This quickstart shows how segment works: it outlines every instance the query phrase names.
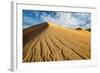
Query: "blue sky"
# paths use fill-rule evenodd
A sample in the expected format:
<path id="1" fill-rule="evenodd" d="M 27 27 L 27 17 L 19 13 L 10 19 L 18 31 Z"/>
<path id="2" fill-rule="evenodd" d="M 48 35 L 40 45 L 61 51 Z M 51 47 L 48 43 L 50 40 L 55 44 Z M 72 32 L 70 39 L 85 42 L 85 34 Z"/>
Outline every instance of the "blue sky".
<path id="1" fill-rule="evenodd" d="M 46 11 L 32 10 L 23 10 L 23 28 L 26 28 L 31 26 L 36 25 L 40 23 L 47 22 L 53 22 L 59 25 L 69 28 L 75 28 L 79 27 L 84 28 L 90 28 L 91 26 L 91 13 L 77 12 L 62 12 L 58 11 L 60 12 L 54 11 Z"/>

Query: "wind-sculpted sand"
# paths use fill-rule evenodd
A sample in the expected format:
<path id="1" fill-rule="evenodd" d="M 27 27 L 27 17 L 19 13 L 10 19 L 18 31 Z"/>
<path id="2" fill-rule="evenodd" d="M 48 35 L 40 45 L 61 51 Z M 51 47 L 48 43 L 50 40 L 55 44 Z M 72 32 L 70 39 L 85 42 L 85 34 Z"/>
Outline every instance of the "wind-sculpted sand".
<path id="1" fill-rule="evenodd" d="M 67 61 L 74 60 L 86 60 L 91 58 L 91 45 L 90 41 L 91 39 L 90 35 L 91 37 L 91 32 L 89 32 L 85 30 L 80 30 L 70 29 L 54 24 L 56 23 L 48 22 L 44 22 L 44 23 L 34 26 L 27 28 L 23 30 L 23 62 L 34 62 L 51 61 L 60 61 L 69 60 Z"/>

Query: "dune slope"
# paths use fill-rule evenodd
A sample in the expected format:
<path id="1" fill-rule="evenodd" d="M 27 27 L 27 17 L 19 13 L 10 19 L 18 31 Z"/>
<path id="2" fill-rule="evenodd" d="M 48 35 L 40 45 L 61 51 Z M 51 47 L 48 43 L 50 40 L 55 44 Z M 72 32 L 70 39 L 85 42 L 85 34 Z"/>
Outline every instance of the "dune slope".
<path id="1" fill-rule="evenodd" d="M 34 62 L 49 61 L 53 61 L 70 60 L 83 60 L 90 59 L 91 57 L 91 51 L 90 47 L 91 48 L 90 40 L 91 36 L 90 38 L 91 33 L 85 30 L 79 30 L 69 29 L 59 26 L 54 23 L 50 22 L 45 22 L 39 25 L 33 26 L 29 28 L 23 30 L 23 62 Z"/>

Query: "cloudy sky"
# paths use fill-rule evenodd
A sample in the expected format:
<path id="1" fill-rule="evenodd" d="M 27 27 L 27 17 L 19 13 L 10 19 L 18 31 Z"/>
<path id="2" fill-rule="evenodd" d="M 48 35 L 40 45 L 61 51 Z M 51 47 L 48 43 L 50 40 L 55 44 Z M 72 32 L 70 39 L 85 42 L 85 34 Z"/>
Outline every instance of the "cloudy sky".
<path id="1" fill-rule="evenodd" d="M 26 28 L 31 26 L 36 25 L 40 23 L 47 22 L 53 22 L 59 25 L 69 28 L 75 28 L 79 27 L 84 28 L 90 28 L 91 26 L 91 13 L 77 12 L 64 12 L 50 11 L 40 11 L 36 10 L 38 11 L 34 10 L 23 10 L 23 28 Z"/>

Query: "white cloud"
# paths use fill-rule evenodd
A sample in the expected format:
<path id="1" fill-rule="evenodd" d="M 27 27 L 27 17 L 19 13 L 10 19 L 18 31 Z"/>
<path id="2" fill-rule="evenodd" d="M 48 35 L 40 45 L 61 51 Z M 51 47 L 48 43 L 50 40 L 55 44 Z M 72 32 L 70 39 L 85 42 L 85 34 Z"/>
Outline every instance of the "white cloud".
<path id="1" fill-rule="evenodd" d="M 77 27 L 83 27 L 83 28 L 88 27 L 89 28 L 90 27 L 90 24 L 86 24 L 86 22 L 85 21 L 90 18 L 88 18 L 89 17 L 89 14 L 85 14 L 85 13 L 76 13 L 77 17 L 74 17 L 72 16 L 72 13 L 66 13 L 66 12 L 57 12 L 57 15 L 60 15 L 60 17 L 57 18 L 52 18 L 51 16 L 48 15 L 48 16 L 44 14 L 43 16 L 41 16 L 44 21 L 50 21 L 50 22 L 54 22 L 57 23 L 57 24 L 65 27 L 69 27 L 69 28 L 77 28 Z M 82 18 L 81 16 L 83 16 L 83 18 L 84 20 L 81 20 L 78 18 L 78 15 L 80 18 Z M 80 16 L 80 15 L 82 15 Z M 83 25 L 83 26 L 82 26 Z"/>
<path id="2" fill-rule="evenodd" d="M 83 28 L 86 27 L 90 27 L 90 23 L 88 23 L 87 19 L 88 20 L 90 20 L 90 15 L 87 13 L 82 13 L 76 12 L 74 13 L 68 12 L 69 13 L 65 12 L 56 12 L 56 15 L 54 16 L 55 17 L 51 16 L 52 12 L 50 13 L 48 13 L 44 11 L 42 12 L 41 10 L 41 14 L 39 11 L 34 12 L 36 11 L 32 12 L 35 14 L 36 18 L 34 17 L 32 18 L 28 17 L 24 17 L 25 24 L 26 23 L 30 23 L 31 25 L 34 21 L 34 24 L 41 22 L 45 22 L 45 21 L 49 22 L 53 22 L 59 25 L 66 27 L 72 28 L 83 27 Z M 86 24 L 86 20 L 87 22 L 88 24 Z M 27 27 L 26 25 L 25 27 Z"/>

